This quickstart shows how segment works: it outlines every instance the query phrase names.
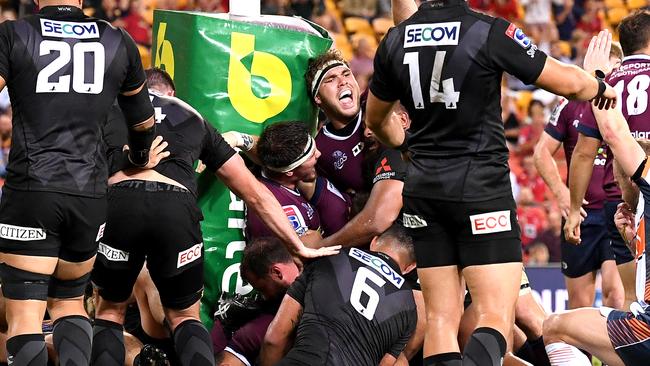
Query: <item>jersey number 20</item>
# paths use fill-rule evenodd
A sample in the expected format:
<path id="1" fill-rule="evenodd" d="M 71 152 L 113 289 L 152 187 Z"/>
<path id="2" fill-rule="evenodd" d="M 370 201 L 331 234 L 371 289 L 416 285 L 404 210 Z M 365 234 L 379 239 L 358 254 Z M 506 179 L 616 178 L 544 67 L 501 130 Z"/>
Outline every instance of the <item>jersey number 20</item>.
<path id="1" fill-rule="evenodd" d="M 442 81 L 442 93 L 440 90 L 440 82 L 446 51 L 436 51 L 435 56 L 429 90 L 430 100 L 431 103 L 444 103 L 446 109 L 456 109 L 460 96 L 460 92 L 455 91 L 454 82 L 453 78 L 449 78 Z M 419 52 L 406 52 L 402 63 L 409 66 L 410 83 L 413 101 L 416 109 L 424 109 L 424 103 L 420 78 Z"/>
<path id="2" fill-rule="evenodd" d="M 39 56 L 49 55 L 53 52 L 58 52 L 58 56 L 49 64 L 42 69 L 37 76 L 36 93 L 66 93 L 70 91 L 70 83 L 75 92 L 83 94 L 98 94 L 102 92 L 103 88 L 105 60 L 105 50 L 103 45 L 98 42 L 80 42 L 71 47 L 68 43 L 61 41 L 57 41 L 45 40 L 40 43 L 39 52 Z M 72 60 L 72 75 L 60 75 L 56 81 L 49 81 L 53 75 L 69 65 Z M 92 62 L 93 70 L 90 81 L 86 83 L 86 68 L 88 66 L 88 61 Z"/>
<path id="3" fill-rule="evenodd" d="M 371 287 L 367 282 L 368 280 L 381 288 L 386 282 L 386 281 L 369 269 L 365 267 L 360 267 L 357 272 L 352 288 L 350 298 L 350 302 L 354 309 L 370 321 L 372 321 L 379 302 L 379 295 L 376 290 Z M 366 305 L 361 304 L 361 300 L 362 294 L 366 294 L 368 298 Z"/>

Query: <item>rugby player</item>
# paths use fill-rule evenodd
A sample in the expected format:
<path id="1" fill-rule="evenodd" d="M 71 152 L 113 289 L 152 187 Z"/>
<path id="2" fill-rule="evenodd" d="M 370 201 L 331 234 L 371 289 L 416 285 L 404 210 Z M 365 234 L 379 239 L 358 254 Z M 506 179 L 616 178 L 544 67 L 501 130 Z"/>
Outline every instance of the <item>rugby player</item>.
<path id="1" fill-rule="evenodd" d="M 650 112 L 647 107 L 647 89 L 644 85 L 650 74 L 650 13 L 646 11 L 639 11 L 628 16 L 622 20 L 618 27 L 620 42 L 624 56 L 620 67 L 608 76 L 607 82 L 616 89 L 620 99 L 619 104 L 634 136 L 638 138 L 648 138 L 650 134 Z M 588 186 L 590 173 L 593 168 L 592 159 L 600 145 L 602 137 L 589 110 L 590 117 L 577 127 L 580 134 L 569 171 L 571 202 L 570 213 L 564 228 L 565 237 L 570 243 L 580 243 L 580 220 L 579 209 Z M 609 151 L 607 156 L 604 189 L 606 193 L 605 210 L 605 219 L 608 227 L 610 241 L 625 291 L 625 307 L 635 300 L 635 267 L 634 258 L 615 227 L 613 218 L 617 206 L 622 200 L 620 189 L 616 183 L 612 167 L 615 154 Z M 610 67 L 605 62 L 603 68 Z M 594 68 L 585 63 L 585 67 Z"/>
<path id="2" fill-rule="evenodd" d="M 116 97 L 122 109 L 128 127 L 129 161 L 132 166 L 147 166 L 149 151 L 155 133 L 152 107 L 148 97 L 144 74 L 136 45 L 124 30 L 112 27 L 109 23 L 85 16 L 79 0 L 37 0 L 38 14 L 0 24 L 0 89 L 8 86 L 12 104 L 13 118 L 12 145 L 0 207 L 0 272 L 8 319 L 8 362 L 20 365 L 46 365 L 47 357 L 41 324 L 46 308 L 54 322 L 53 339 L 61 365 L 87 365 L 90 360 L 92 329 L 83 305 L 83 294 L 89 279 L 106 213 L 106 159 L 101 142 L 103 123 Z"/>
<path id="3" fill-rule="evenodd" d="M 592 364 L 581 352 L 567 351 L 567 344 L 571 344 L 596 356 L 606 364 L 614 366 L 624 365 L 629 366 L 646 365 L 650 356 L 650 319 L 648 315 L 650 296 L 647 290 L 650 285 L 647 272 L 649 265 L 645 245 L 648 233 L 645 223 L 645 218 L 650 212 L 650 177 L 647 161 L 647 153 L 636 141 L 630 131 L 629 122 L 620 109 L 604 111 L 592 107 L 599 132 L 615 156 L 615 163 L 626 177 L 631 178 L 631 182 L 620 180 L 621 188 L 628 188 L 633 182 L 638 188 L 641 194 L 635 216 L 631 205 L 625 207 L 622 203 L 615 215 L 617 225 L 625 241 L 636 249 L 634 254 L 637 260 L 636 301 L 631 304 L 630 311 L 622 311 L 609 308 L 583 308 L 552 315 L 544 322 L 544 336 L 552 366 L 587 366 Z M 600 67 L 606 63 L 611 40 L 605 32 L 601 32 L 598 37 L 593 38 L 584 60 Z M 631 14 L 632 19 L 627 18 L 627 24 L 648 24 L 650 17 L 646 10 Z M 623 189 L 628 193 L 634 191 L 630 189 Z"/>
<path id="4" fill-rule="evenodd" d="M 265 336 L 259 364 L 263 366 L 280 365 L 353 365 L 357 366 L 392 365 L 399 359 L 405 361 L 404 348 L 416 328 L 417 312 L 411 288 L 403 276 L 415 267 L 415 258 L 411 241 L 399 225 L 395 225 L 373 241 L 369 251 L 353 248 L 347 249 L 336 255 L 309 264 L 288 290 Z M 295 341 L 291 341 L 295 330 Z"/>
<path id="5" fill-rule="evenodd" d="M 424 348 L 425 365 L 499 365 L 506 350 L 506 335 L 511 334 L 522 268 L 520 232 L 509 179 L 508 156 L 500 110 L 500 85 L 504 70 L 528 83 L 574 99 L 587 100 L 598 98 L 604 108 L 610 108 L 617 95 L 612 88 L 576 66 L 564 64 L 546 55 L 514 24 L 472 11 L 464 0 L 435 0 L 424 2 L 412 16 L 391 30 L 382 41 L 376 55 L 366 114 L 366 123 L 381 142 L 390 147 L 406 145 L 413 154 L 404 188 L 404 224 L 413 238 L 418 258 L 418 274 L 425 298 L 428 324 Z M 461 356 L 456 336 L 461 315 L 461 275 L 466 280 L 478 313 L 477 326 Z M 400 124 L 387 117 L 398 99 L 407 110 L 412 121 L 408 142 Z"/>
<path id="6" fill-rule="evenodd" d="M 194 162 L 199 159 L 254 211 L 295 256 L 307 258 L 336 252 L 330 249 L 313 250 L 305 247 L 284 217 L 282 209 L 269 190 L 256 180 L 243 161 L 212 127 L 190 106 L 175 97 L 173 81 L 162 69 L 150 69 L 148 73 L 153 105 L 158 109 L 157 118 L 158 130 L 169 142 L 169 157 L 151 170 L 123 170 L 121 151 L 124 135 L 119 129 L 122 124 L 109 120 L 106 134 L 111 172 L 107 223 L 100 245 L 99 258 L 93 270 L 92 280 L 99 290 L 92 355 L 93 364 L 110 365 L 122 365 L 124 361 L 124 341 L 120 337 L 127 301 L 145 260 L 152 279 L 158 289 L 166 320 L 173 335 L 175 349 L 182 365 L 215 365 L 210 335 L 199 320 L 199 303 L 203 286 L 203 241 L 200 226 L 202 215 L 196 203 L 197 185 L 193 168 Z"/>
<path id="7" fill-rule="evenodd" d="M 569 299 L 568 303 L 569 309 L 592 306 L 595 298 L 596 273 L 600 268 L 602 276 L 603 305 L 615 308 L 623 308 L 624 291 L 620 276 L 616 268 L 615 256 L 611 246 L 603 205 L 605 194 L 602 183 L 605 174 L 606 148 L 596 139 L 591 139 L 598 145 L 597 154 L 593 160 L 593 172 L 586 193 L 581 214 L 585 219 L 581 225 L 581 244 L 577 246 L 566 241 L 563 234 L 561 238 L 562 270 L 565 278 Z M 536 168 L 555 197 L 560 207 L 563 217 L 567 218 L 570 208 L 570 195 L 568 187 L 561 180 L 553 155 L 562 145 L 569 166 L 570 166 L 574 149 L 579 138 L 578 127 L 585 120 L 593 117 L 589 103 L 562 99 L 555 108 L 535 149 L 534 158 Z M 612 44 L 609 63 L 614 69 L 619 65 L 624 53 L 618 44 Z"/>

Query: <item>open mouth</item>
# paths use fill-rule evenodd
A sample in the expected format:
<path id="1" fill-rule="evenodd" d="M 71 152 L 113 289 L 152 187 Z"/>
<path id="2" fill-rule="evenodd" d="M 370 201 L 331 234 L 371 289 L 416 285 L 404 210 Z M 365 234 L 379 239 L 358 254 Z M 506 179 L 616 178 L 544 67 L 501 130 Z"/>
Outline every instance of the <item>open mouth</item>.
<path id="1" fill-rule="evenodd" d="M 339 100 L 342 101 L 352 101 L 352 92 L 349 90 L 344 90 L 340 92 L 339 96 Z"/>

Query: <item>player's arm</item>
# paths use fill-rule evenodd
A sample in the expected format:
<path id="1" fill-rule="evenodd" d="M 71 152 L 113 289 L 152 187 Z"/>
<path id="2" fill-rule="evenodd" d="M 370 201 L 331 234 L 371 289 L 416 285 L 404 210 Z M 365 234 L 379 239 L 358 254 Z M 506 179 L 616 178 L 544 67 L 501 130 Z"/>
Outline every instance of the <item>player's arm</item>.
<path id="1" fill-rule="evenodd" d="M 593 166 L 595 157 L 601 144 L 599 139 L 579 133 L 577 142 L 571 158 L 571 163 L 569 169 L 569 180 L 570 204 L 569 213 L 564 228 L 566 240 L 577 245 L 580 241 L 580 224 L 582 220 L 581 215 L 582 206 L 586 192 L 587 191 L 593 170 Z"/>
<path id="2" fill-rule="evenodd" d="M 301 317 L 303 308 L 299 302 L 289 295 L 285 295 L 279 309 L 269 327 L 264 338 L 264 342 L 260 354 L 260 366 L 272 366 L 278 363 L 290 349 L 294 332 L 297 327 Z"/>
<path id="3" fill-rule="evenodd" d="M 631 134 L 627 122 L 619 109 L 601 110 L 594 106 L 592 106 L 599 130 L 604 140 L 609 146 L 622 170 L 626 175 L 632 177 L 635 173 L 646 156 L 644 151 Z"/>
<path id="4" fill-rule="evenodd" d="M 418 9 L 417 4 L 412 0 L 391 0 L 391 6 L 393 21 L 395 25 L 396 25 L 407 19 L 413 15 Z"/>
<path id="5" fill-rule="evenodd" d="M 535 166 L 540 175 L 547 185 L 558 202 L 563 217 L 567 218 L 570 206 L 570 195 L 568 187 L 564 183 L 561 178 L 555 160 L 553 156 L 561 146 L 562 142 L 556 139 L 545 131 L 540 138 L 535 148 L 533 157 Z M 586 217 L 586 212 L 581 207 L 581 215 Z"/>
<path id="6" fill-rule="evenodd" d="M 385 354 L 383 358 L 381 360 L 379 364 L 379 366 L 394 366 L 396 363 L 398 359 L 394 356 L 390 354 Z"/>
<path id="7" fill-rule="evenodd" d="M 392 109 L 395 103 L 382 100 L 376 97 L 372 91 L 369 91 L 368 96 L 366 112 L 366 125 L 370 128 L 377 139 L 385 145 L 391 148 L 398 148 L 404 143 L 405 137 L 404 129 L 398 118 L 392 118 Z"/>
<path id="8" fill-rule="evenodd" d="M 245 366 L 245 364 L 238 358 L 229 352 L 224 350 L 221 354 L 221 360 L 220 360 L 218 365 L 221 366 Z"/>
<path id="9" fill-rule="evenodd" d="M 406 359 L 406 365 L 408 365 L 408 361 L 413 358 L 418 351 L 423 348 L 424 339 L 426 328 L 426 316 L 424 298 L 421 290 L 413 290 L 413 294 L 416 306 L 417 314 L 417 323 L 413 334 L 406 345 L 404 349 L 398 358 L 398 365 L 402 359 Z"/>
<path id="10" fill-rule="evenodd" d="M 613 163 L 613 173 L 616 181 L 621 189 L 623 201 L 627 203 L 631 207 L 637 208 L 639 195 L 640 191 L 636 185 L 632 183 L 630 176 L 624 174 L 620 165 L 616 159 L 615 159 Z"/>
<path id="11" fill-rule="evenodd" d="M 596 78 L 577 66 L 563 63 L 551 57 L 547 57 L 545 65 L 538 79 L 536 80 L 535 85 L 557 95 L 561 95 L 569 99 L 574 99 L 586 101 L 596 98 L 599 92 L 599 88 L 604 88 L 603 97 L 610 100 L 615 100 L 617 94 L 612 87 L 603 82 L 601 87 Z"/>
<path id="12" fill-rule="evenodd" d="M 394 179 L 387 179 L 379 181 L 374 184 L 367 202 L 363 209 L 355 216 L 342 228 L 337 232 L 326 238 L 322 241 L 320 245 L 325 246 L 329 246 L 337 244 L 348 246 L 357 246 L 369 243 L 375 235 L 379 235 L 389 228 L 398 216 L 403 204 L 401 195 L 404 184 L 402 181 Z"/>
<path id="13" fill-rule="evenodd" d="M 288 221 L 283 209 L 270 191 L 254 177 L 245 165 L 243 159 L 238 155 L 233 155 L 216 171 L 216 175 L 221 179 L 224 184 L 246 203 L 248 208 L 254 211 L 273 233 L 284 242 L 288 249 L 293 255 L 303 258 L 311 258 L 329 255 L 338 253 L 340 247 L 331 247 L 316 249 L 307 248 L 300 240 Z"/>
<path id="14" fill-rule="evenodd" d="M 6 87 L 6 82 L 4 78 L 1 75 L 0 77 L 0 90 L 4 89 L 5 85 Z"/>
<path id="15" fill-rule="evenodd" d="M 232 148 L 238 148 L 244 152 L 254 163 L 261 166 L 261 162 L 258 156 L 257 151 L 257 143 L 259 139 L 259 136 L 252 135 L 232 130 L 224 133 L 221 135 Z"/>

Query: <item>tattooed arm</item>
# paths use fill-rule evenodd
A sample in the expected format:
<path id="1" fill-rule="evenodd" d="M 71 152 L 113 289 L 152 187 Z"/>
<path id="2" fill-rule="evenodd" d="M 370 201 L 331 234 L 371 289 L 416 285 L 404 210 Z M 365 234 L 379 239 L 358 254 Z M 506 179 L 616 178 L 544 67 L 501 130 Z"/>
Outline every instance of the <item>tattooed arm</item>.
<path id="1" fill-rule="evenodd" d="M 293 337 L 303 312 L 303 308 L 301 304 L 289 295 L 285 295 L 278 311 L 266 332 L 260 356 L 260 366 L 271 366 L 276 364 L 284 357 L 291 347 L 293 343 Z"/>

